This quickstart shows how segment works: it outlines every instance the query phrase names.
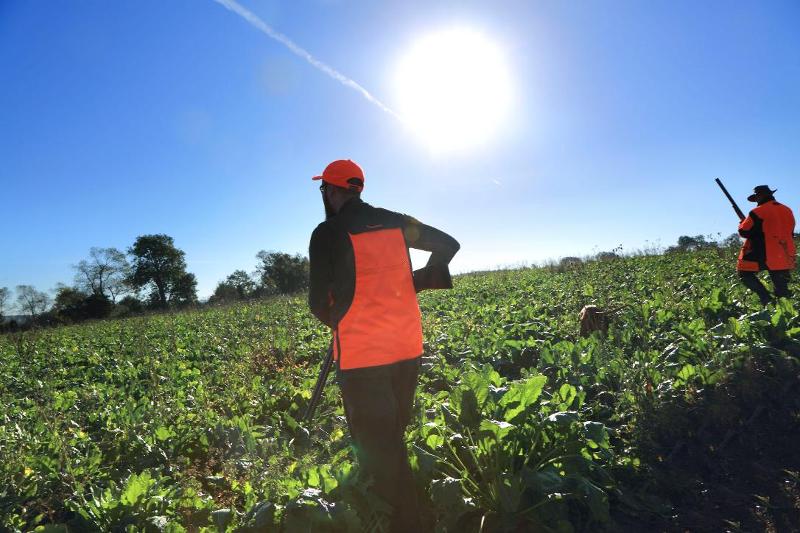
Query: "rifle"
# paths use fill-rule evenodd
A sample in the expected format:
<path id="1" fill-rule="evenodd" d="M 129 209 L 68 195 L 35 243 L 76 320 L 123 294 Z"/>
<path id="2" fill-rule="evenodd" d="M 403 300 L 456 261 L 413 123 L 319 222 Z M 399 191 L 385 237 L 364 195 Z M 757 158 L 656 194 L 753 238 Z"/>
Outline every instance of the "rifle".
<path id="1" fill-rule="evenodd" d="M 328 378 L 333 362 L 333 339 L 329 346 L 326 357 L 322 365 L 319 376 L 316 383 L 312 397 L 304 415 L 303 419 L 307 424 L 313 416 L 320 399 Z"/>
<path id="2" fill-rule="evenodd" d="M 725 195 L 729 201 L 732 207 L 738 216 L 740 220 L 744 220 L 746 218 L 744 214 L 738 206 L 735 201 L 724 186 L 719 178 L 714 178 L 717 184 Z"/>

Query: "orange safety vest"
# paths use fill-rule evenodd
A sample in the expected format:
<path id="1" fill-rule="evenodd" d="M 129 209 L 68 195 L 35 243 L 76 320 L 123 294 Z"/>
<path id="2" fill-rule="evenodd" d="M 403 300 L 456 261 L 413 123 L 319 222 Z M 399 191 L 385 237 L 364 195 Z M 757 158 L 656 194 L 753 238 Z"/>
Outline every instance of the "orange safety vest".
<path id="1" fill-rule="evenodd" d="M 756 207 L 749 214 L 739 225 L 740 233 L 747 237 L 745 242 L 741 249 L 737 264 L 737 270 L 754 272 L 765 269 L 772 270 L 789 270 L 795 268 L 796 252 L 793 236 L 795 225 L 795 221 L 791 209 L 773 200 Z"/>
<path id="2" fill-rule="evenodd" d="M 421 316 L 416 295 L 408 251 L 402 229 L 394 228 L 348 234 L 353 248 L 355 263 L 355 289 L 352 303 L 338 324 L 335 334 L 337 344 L 336 357 L 341 370 L 385 365 L 415 358 L 423 354 Z"/>

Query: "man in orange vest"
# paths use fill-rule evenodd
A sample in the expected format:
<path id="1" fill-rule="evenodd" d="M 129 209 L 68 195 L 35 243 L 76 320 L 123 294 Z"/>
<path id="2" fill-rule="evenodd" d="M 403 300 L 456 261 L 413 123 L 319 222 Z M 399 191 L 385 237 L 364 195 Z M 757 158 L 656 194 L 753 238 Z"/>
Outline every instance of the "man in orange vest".
<path id="1" fill-rule="evenodd" d="M 776 297 L 789 297 L 791 294 L 788 288 L 791 271 L 795 268 L 796 252 L 793 238 L 794 234 L 795 222 L 791 209 L 777 202 L 773 195 L 776 190 L 772 190 L 766 185 L 760 185 L 754 188 L 754 192 L 747 200 L 758 204 L 739 225 L 739 234 L 746 239 L 739 255 L 737 269 L 743 284 L 755 292 L 760 298 L 762 305 L 768 304 L 772 299 L 770 293 L 757 277 L 756 273 L 762 270 L 767 270 L 774 285 Z"/>
<path id="2" fill-rule="evenodd" d="M 333 330 L 337 375 L 349 428 L 362 474 L 373 482 L 373 491 L 392 506 L 392 531 L 419 531 L 421 527 L 416 492 L 405 443 L 405 430 L 411 418 L 423 347 L 421 317 L 416 295 L 423 288 L 452 288 L 448 265 L 459 248 L 458 242 L 447 234 L 405 215 L 371 206 L 359 199 L 365 183 L 362 169 L 349 159 L 330 163 L 321 175 L 312 179 L 319 180 L 327 219 L 313 231 L 309 247 L 310 267 L 309 306 L 314 315 Z M 412 272 L 408 248 L 432 252 L 425 268 Z"/>

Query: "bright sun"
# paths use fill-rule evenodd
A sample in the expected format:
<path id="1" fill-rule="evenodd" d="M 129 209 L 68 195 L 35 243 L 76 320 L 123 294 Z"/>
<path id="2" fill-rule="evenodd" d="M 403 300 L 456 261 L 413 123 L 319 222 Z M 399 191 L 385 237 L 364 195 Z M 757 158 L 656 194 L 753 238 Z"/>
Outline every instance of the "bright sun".
<path id="1" fill-rule="evenodd" d="M 481 33 L 471 29 L 457 28 L 433 33 L 416 41 L 397 66 L 395 82 L 397 109 L 401 118 L 433 151 L 440 152 L 468 149 L 487 141 L 495 134 L 509 114 L 512 97 L 512 86 L 509 72 L 501 49 Z"/>

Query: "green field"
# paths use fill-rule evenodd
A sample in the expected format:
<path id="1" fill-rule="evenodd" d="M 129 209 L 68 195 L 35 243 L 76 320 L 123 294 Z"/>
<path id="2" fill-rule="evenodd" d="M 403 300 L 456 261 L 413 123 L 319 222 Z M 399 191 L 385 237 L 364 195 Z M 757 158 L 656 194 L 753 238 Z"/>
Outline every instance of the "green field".
<path id="1" fill-rule="evenodd" d="M 421 294 L 426 346 L 415 419 L 407 436 L 427 523 L 441 531 L 793 531 L 800 522 L 800 322 L 798 297 L 762 310 L 735 280 L 733 250 L 713 250 L 592 262 L 567 269 L 531 269 L 459 276 L 453 290 Z M 171 315 L 161 315 L 0 336 L 0 531 L 380 531 L 385 523 L 380 506 L 358 478 L 336 385 L 331 381 L 314 423 L 306 430 L 297 423 L 310 396 L 330 336 L 307 311 L 302 296 Z M 578 338 L 578 311 L 588 303 L 619 309 L 606 337 Z"/>

